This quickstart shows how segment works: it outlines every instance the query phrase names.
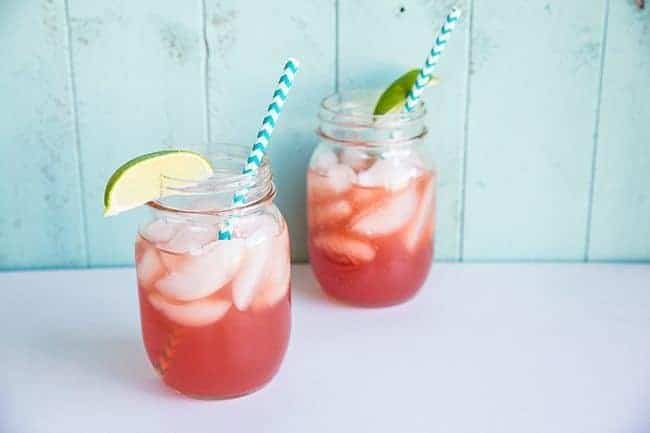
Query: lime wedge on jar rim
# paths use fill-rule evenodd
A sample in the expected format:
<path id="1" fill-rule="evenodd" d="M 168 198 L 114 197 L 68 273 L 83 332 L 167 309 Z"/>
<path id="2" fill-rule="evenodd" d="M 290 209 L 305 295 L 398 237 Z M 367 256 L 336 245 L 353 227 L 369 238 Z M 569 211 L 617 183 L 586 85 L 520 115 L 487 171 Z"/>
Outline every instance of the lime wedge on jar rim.
<path id="1" fill-rule="evenodd" d="M 212 174 L 213 170 L 211 163 L 203 156 L 194 152 L 183 150 L 164 150 L 138 156 L 119 167 L 112 175 L 107 182 L 104 193 L 104 216 L 111 216 L 142 205 L 161 196 L 161 178 L 164 176 L 181 179 L 194 179 L 198 181 Z"/>
<path id="2" fill-rule="evenodd" d="M 398 78 L 383 92 L 375 106 L 373 113 L 375 115 L 383 115 L 401 109 L 404 105 L 409 91 L 415 82 L 419 73 L 420 69 L 412 69 Z M 437 77 L 433 76 L 428 83 L 427 86 L 435 86 L 439 81 Z"/>

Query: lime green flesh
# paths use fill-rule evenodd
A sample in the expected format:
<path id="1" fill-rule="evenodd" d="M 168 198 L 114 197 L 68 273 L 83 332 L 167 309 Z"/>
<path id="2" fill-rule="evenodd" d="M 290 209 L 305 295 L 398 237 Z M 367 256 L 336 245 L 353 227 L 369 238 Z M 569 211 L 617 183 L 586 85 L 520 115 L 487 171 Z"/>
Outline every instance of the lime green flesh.
<path id="1" fill-rule="evenodd" d="M 409 91 L 415 82 L 419 73 L 420 69 L 412 69 L 397 79 L 382 93 L 375 107 L 373 114 L 376 115 L 383 115 L 402 108 L 404 105 Z M 432 77 L 426 86 L 436 85 L 438 81 L 437 77 Z"/>
<path id="2" fill-rule="evenodd" d="M 161 186 L 163 176 L 178 179 L 185 179 L 198 182 L 212 174 L 213 170 L 209 161 L 201 155 L 195 152 L 180 150 L 165 150 L 139 156 L 125 163 L 115 171 L 106 184 L 104 195 L 104 216 L 111 216 L 142 205 L 150 201 L 161 197 L 164 193 Z"/>

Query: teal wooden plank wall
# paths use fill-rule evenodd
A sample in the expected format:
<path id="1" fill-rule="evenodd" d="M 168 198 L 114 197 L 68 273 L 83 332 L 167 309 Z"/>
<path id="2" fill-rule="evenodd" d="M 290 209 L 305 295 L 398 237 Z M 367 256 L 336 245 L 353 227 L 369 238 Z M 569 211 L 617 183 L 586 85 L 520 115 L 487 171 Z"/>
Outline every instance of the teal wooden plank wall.
<path id="1" fill-rule="evenodd" d="M 117 165 L 134 155 L 155 149 L 185 145 L 205 151 L 221 142 L 250 142 L 285 57 L 300 57 L 303 69 L 270 149 L 279 190 L 278 202 L 291 226 L 294 259 L 306 259 L 303 172 L 316 140 L 313 134 L 319 100 L 337 88 L 380 87 L 408 68 L 419 66 L 442 17 L 455 0 L 290 0 L 279 2 L 194 0 L 186 2 L 54 0 L 7 0 L 0 3 L 0 105 L 0 269 L 15 269 L 125 265 L 132 263 L 132 241 L 142 210 L 107 220 L 100 214 L 104 182 Z M 650 10 L 637 10 L 633 0 L 537 0 L 529 2 L 465 0 L 467 11 L 438 70 L 443 84 L 426 95 L 440 176 L 437 258 L 441 260 L 582 260 L 650 261 Z"/>

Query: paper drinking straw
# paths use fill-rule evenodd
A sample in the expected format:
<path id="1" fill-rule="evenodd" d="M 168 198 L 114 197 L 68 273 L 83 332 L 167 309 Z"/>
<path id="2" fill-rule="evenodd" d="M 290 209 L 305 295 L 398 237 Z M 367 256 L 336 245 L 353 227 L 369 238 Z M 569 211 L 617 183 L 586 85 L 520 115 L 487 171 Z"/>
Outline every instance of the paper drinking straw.
<path id="1" fill-rule="evenodd" d="M 299 61 L 290 57 L 285 64 L 277 86 L 273 94 L 273 98 L 262 121 L 262 125 L 257 134 L 257 138 L 248 157 L 242 173 L 251 176 L 255 175 L 261 165 L 274 129 L 284 104 L 293 85 L 295 76 L 299 69 Z M 225 224 L 220 230 L 218 234 L 218 239 L 223 240 L 229 240 L 232 236 L 231 220 L 226 220 Z M 232 201 L 234 205 L 239 205 L 245 203 L 248 192 L 248 188 L 244 188 L 234 193 Z"/>
<path id="2" fill-rule="evenodd" d="M 439 62 L 439 59 L 445 48 L 452 32 L 456 26 L 461 14 L 461 9 L 454 6 L 447 16 L 435 39 L 432 47 L 421 69 L 415 82 L 408 93 L 404 108 L 404 111 L 411 112 L 416 106 L 424 90 Z"/>

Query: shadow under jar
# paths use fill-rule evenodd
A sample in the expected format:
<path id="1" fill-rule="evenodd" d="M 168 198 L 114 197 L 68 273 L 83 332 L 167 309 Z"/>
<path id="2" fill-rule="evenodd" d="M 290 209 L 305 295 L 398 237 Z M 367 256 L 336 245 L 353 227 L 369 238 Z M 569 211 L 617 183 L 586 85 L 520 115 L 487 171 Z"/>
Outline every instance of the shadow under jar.
<path id="1" fill-rule="evenodd" d="M 153 217 L 141 226 L 135 244 L 135 254 L 143 337 L 149 359 L 167 385 L 184 394 L 196 398 L 219 399 L 235 397 L 255 391 L 271 380 L 279 368 L 287 348 L 290 331 L 290 261 L 289 240 L 286 222 L 273 202 L 275 191 L 269 165 L 265 162 L 253 178 L 239 174 L 248 153 L 246 148 L 229 147 L 229 151 L 213 155 L 214 176 L 197 183 L 193 180 L 162 178 L 162 185 L 168 195 L 157 201 L 148 203 Z M 247 185 L 249 190 L 247 203 L 235 208 L 231 205 L 232 194 Z M 226 220 L 231 222 L 232 240 L 217 240 L 217 233 Z"/>
<path id="2" fill-rule="evenodd" d="M 346 93 L 337 93 L 324 99 L 319 114 L 319 127 L 317 131 L 320 141 L 311 158 L 307 176 L 308 245 L 311 267 L 324 291 L 338 300 L 357 306 L 378 307 L 402 303 L 415 295 L 427 277 L 433 258 L 433 239 L 435 223 L 436 172 L 434 167 L 431 144 L 427 142 L 427 131 L 424 123 L 425 109 L 422 103 L 411 113 L 396 113 L 376 116 L 371 114 L 380 92 L 353 91 Z"/>

